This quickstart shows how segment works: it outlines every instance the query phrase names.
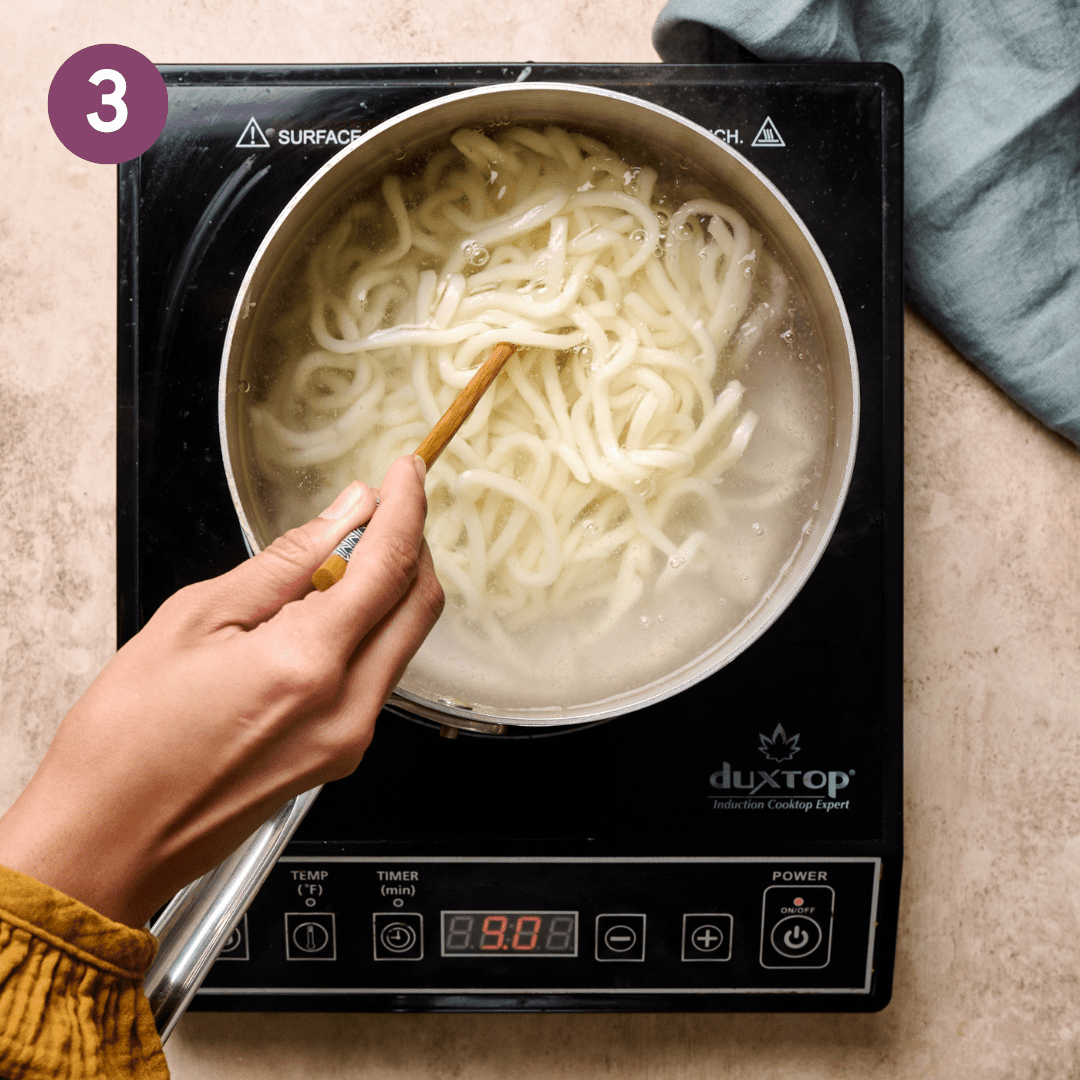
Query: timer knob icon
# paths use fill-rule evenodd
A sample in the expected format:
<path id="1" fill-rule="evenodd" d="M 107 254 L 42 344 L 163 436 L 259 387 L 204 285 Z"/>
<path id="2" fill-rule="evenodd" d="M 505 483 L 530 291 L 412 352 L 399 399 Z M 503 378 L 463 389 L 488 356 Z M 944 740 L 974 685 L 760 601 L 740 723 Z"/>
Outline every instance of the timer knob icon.
<path id="1" fill-rule="evenodd" d="M 380 943 L 389 951 L 395 953 L 401 953 L 409 951 L 415 945 L 417 938 L 415 928 L 403 922 L 392 922 L 383 926 L 380 932 Z"/>

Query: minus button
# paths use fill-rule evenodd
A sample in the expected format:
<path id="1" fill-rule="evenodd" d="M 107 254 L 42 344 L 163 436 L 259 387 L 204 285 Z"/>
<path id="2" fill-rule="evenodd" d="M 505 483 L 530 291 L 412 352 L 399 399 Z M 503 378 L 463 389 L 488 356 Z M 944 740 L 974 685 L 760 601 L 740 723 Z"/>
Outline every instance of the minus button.
<path id="1" fill-rule="evenodd" d="M 646 915 L 636 914 L 607 914 L 596 916 L 596 959 L 601 962 L 620 961 L 644 961 L 645 929 Z"/>

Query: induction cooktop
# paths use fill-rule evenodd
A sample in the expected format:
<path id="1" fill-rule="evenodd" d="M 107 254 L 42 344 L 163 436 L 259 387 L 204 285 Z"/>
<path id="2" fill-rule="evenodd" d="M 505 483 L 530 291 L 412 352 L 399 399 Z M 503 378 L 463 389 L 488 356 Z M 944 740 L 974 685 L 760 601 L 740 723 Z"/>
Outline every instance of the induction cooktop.
<path id="1" fill-rule="evenodd" d="M 294 192 L 341 147 L 392 115 L 438 96 L 479 85 L 524 80 L 593 84 L 643 98 L 686 116 L 747 157 L 779 187 L 813 234 L 840 285 L 856 342 L 862 395 L 859 448 L 847 503 L 825 554 L 801 594 L 759 641 L 722 670 L 674 698 L 597 725 L 440 738 L 437 725 L 387 711 L 357 773 L 326 787 L 235 931 L 190 1007 L 221 1010 L 871 1011 L 890 1000 L 901 870 L 902 422 L 901 86 L 898 72 L 886 65 L 513 65 L 162 68 L 171 101 L 166 129 L 150 151 L 119 168 L 118 618 L 121 642 L 136 633 L 164 598 L 186 583 L 222 572 L 248 556 L 226 484 L 218 441 L 217 380 L 225 332 L 240 282 L 265 232 Z"/>

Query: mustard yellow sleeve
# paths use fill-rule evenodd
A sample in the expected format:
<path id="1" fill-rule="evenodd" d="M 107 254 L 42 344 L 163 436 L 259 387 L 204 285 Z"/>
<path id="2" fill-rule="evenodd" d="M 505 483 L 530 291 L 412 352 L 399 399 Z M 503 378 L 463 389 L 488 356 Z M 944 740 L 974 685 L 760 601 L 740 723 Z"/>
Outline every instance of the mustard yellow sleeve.
<path id="1" fill-rule="evenodd" d="M 21 874 L 0 866 L 0 1076 L 7 1080 L 103 1080 L 115 1077 L 139 1080 L 168 1080 L 169 1073 L 148 1002 L 140 983 L 158 948 L 153 935 L 112 921 L 66 895 Z"/>

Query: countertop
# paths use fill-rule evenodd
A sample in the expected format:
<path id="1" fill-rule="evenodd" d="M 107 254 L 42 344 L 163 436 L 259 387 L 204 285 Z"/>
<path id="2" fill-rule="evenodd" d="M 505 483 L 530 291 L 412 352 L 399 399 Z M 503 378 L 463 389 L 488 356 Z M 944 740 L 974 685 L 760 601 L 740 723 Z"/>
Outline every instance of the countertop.
<path id="1" fill-rule="evenodd" d="M 994 1080 L 1080 1076 L 1080 737 L 1080 560 L 1080 453 L 1018 409 L 913 312 L 906 314 L 905 584 L 906 854 L 894 998 L 874 1015 L 187 1015 L 166 1047 L 173 1075 L 179 1080 L 487 1077 L 804 1078 Z M 0 166 L 0 506 L 0 811 L 8 806 L 31 775 L 59 720 L 115 649 L 115 170 L 73 158 L 49 130 L 45 99 L 53 73 L 70 54 L 90 44 L 120 41 L 161 62 L 400 62 L 531 61 L 656 62 L 649 34 L 660 0 L 554 0 L 539 7 L 524 0 L 373 3 L 330 0 L 251 2 L 39 0 L 5 10 Z"/>

